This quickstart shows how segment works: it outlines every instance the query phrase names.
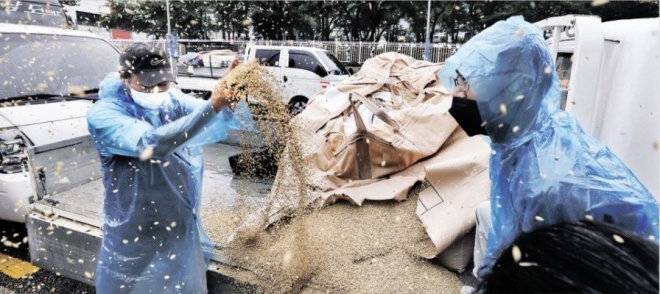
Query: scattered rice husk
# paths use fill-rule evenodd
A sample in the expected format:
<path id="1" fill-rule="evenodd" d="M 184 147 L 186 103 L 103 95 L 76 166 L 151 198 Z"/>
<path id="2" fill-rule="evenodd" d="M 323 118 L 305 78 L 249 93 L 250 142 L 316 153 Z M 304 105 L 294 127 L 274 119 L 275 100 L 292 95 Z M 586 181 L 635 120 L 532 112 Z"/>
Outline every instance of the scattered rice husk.
<path id="1" fill-rule="evenodd" d="M 255 275 L 247 279 L 250 284 L 257 285 L 262 293 L 290 293 L 302 291 L 341 293 L 383 293 L 387 292 L 420 293 L 457 293 L 461 285 L 456 274 L 421 257 L 429 255 L 434 249 L 415 213 L 417 195 L 411 195 L 410 199 L 401 203 L 393 201 L 379 202 L 367 202 L 360 207 L 344 202 L 339 202 L 317 211 L 311 211 L 279 223 L 261 232 L 258 238 L 249 244 L 235 243 L 221 252 L 234 264 L 251 270 Z M 202 216 L 212 240 L 224 241 L 238 224 L 231 225 L 227 221 L 233 213 L 230 210 Z M 292 275 L 283 263 L 284 256 L 291 250 L 303 257 Z M 210 227 L 207 223 L 228 225 Z M 231 272 L 225 273 L 233 277 Z"/>
<path id="2" fill-rule="evenodd" d="M 227 73 L 216 85 L 216 89 L 222 85 L 224 87 L 232 90 L 235 98 L 244 99 L 249 96 L 264 98 L 274 97 L 279 96 L 273 89 L 275 78 L 266 68 L 262 67 L 255 61 L 248 61 L 250 62 L 241 63 L 232 70 Z"/>
<path id="3" fill-rule="evenodd" d="M 252 112 L 260 115 L 256 121 L 264 144 L 278 163 L 283 157 L 288 166 L 280 169 L 277 176 L 289 179 L 273 187 L 271 193 L 284 197 L 293 197 L 298 205 L 292 216 L 265 229 L 266 215 L 263 215 L 264 226 L 242 231 L 231 243 L 226 243 L 229 238 L 254 210 L 268 212 L 274 203 L 251 201 L 248 182 L 243 182 L 237 189 L 236 201 L 225 207 L 223 211 L 202 211 L 202 221 L 214 243 L 226 245 L 221 254 L 241 270 L 228 265 L 217 269 L 221 273 L 256 286 L 258 292 L 269 293 L 370 293 L 393 292 L 420 293 L 454 293 L 459 291 L 460 283 L 455 274 L 421 257 L 433 255 L 434 248 L 415 212 L 419 187 L 413 190 L 409 199 L 401 203 L 393 201 L 368 202 L 359 207 L 342 201 L 319 210 L 309 210 L 307 200 L 309 185 L 299 137 L 295 129 L 291 127 L 288 109 L 277 92 L 272 89 L 272 76 L 254 61 L 240 65 L 220 81 L 233 90 L 237 97 L 255 96 L 264 101 L 263 108 L 251 108 Z M 260 158 L 246 156 L 240 159 L 246 170 L 256 170 Z M 245 143 L 254 142 L 255 138 L 245 137 Z"/>

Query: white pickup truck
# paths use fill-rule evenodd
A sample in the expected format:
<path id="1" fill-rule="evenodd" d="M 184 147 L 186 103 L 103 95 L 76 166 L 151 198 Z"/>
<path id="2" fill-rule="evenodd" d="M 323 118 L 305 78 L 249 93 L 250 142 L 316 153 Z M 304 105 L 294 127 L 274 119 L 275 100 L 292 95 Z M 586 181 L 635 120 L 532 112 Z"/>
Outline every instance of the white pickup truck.
<path id="1" fill-rule="evenodd" d="M 279 82 L 275 87 L 281 91 L 283 101 L 287 103 L 292 114 L 297 114 L 305 108 L 308 100 L 315 93 L 348 77 L 350 73 L 334 55 L 328 51 L 323 49 L 308 47 L 258 46 L 249 46 L 245 49 L 243 61 L 256 60 L 268 69 Z M 178 84 L 182 91 L 201 93 L 202 98 L 208 98 L 218 78 L 222 77 L 227 68 L 214 70 L 216 74 L 212 74 L 211 70 L 204 68 L 189 68 L 193 72 L 181 71 L 177 79 Z M 259 104 L 259 101 L 248 99 L 248 103 Z"/>
<path id="2" fill-rule="evenodd" d="M 658 194 L 658 101 L 660 92 L 658 88 L 658 19 L 625 20 L 602 23 L 595 17 L 568 16 L 563 18 L 549 19 L 539 23 L 542 27 L 555 30 L 555 35 L 549 42 L 557 56 L 562 74 L 570 73 L 567 83 L 565 109 L 574 114 L 586 130 L 607 144 L 631 169 L 657 198 Z M 90 284 L 94 283 L 94 270 L 102 233 L 102 184 L 98 177 L 98 157 L 88 135 L 61 142 L 28 148 L 28 157 L 31 171 L 46 170 L 45 178 L 37 172 L 32 173 L 33 191 L 42 199 L 31 205 L 27 221 L 31 261 L 38 266 Z M 221 172 L 212 172 L 213 164 L 208 164 L 203 190 L 203 209 L 215 209 L 205 204 L 227 205 L 234 200 L 217 197 L 232 197 L 232 178 Z M 282 64 L 289 59 L 290 53 L 284 54 L 280 51 L 279 56 L 271 55 L 273 65 L 283 70 Z M 228 148 L 233 150 L 211 150 L 223 158 L 241 150 L 233 147 L 217 145 L 210 148 Z M 222 248 L 218 247 L 209 271 L 216 271 L 214 264 L 223 264 Z M 264 184 L 250 193 L 256 196 L 268 194 L 269 184 Z M 48 172 L 57 168 L 58 161 L 67 163 L 56 177 Z M 249 53 L 255 58 L 260 47 L 256 47 Z M 70 181 L 63 187 L 61 177 L 67 177 Z"/>
<path id="3" fill-rule="evenodd" d="M 88 32 L 69 30 L 52 27 L 0 23 L 0 32 L 3 49 L 0 53 L 0 78 L 3 82 L 0 92 L 0 186 L 0 219 L 23 223 L 25 221 L 29 203 L 35 200 L 34 193 L 30 187 L 30 175 L 37 172 L 28 168 L 26 148 L 49 144 L 87 134 L 86 112 L 98 95 L 98 86 L 108 72 L 116 71 L 119 51 L 104 39 Z"/>
<path id="4" fill-rule="evenodd" d="M 602 23 L 599 17 L 570 15 L 546 19 L 537 23 L 541 28 L 555 32 L 548 42 L 554 55 L 561 82 L 562 94 L 562 107 L 575 116 L 585 131 L 601 141 L 623 161 L 656 198 L 660 197 L 660 158 L 659 147 L 660 125 L 660 97 L 658 43 L 659 18 L 620 20 Z"/>

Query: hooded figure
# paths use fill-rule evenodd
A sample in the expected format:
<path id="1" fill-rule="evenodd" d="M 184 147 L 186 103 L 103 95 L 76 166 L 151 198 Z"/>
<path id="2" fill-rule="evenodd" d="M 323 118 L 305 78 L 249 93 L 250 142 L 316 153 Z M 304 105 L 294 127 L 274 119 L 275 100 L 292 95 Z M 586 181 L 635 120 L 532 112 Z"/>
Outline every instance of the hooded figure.
<path id="1" fill-rule="evenodd" d="M 560 100 L 559 82 L 550 53 L 544 41 L 540 28 L 524 21 L 519 15 L 499 22 L 472 38 L 447 60 L 439 75 L 442 82 L 452 88 L 463 77 L 476 100 L 476 104 L 485 129 L 491 140 L 492 153 L 490 163 L 492 223 L 488 235 L 485 257 L 479 270 L 479 277 L 488 273 L 503 249 L 508 247 L 521 232 L 529 232 L 538 227 L 564 222 L 576 222 L 584 219 L 615 224 L 653 240 L 658 239 L 658 203 L 649 192 L 608 148 L 584 132 L 573 117 L 559 108 Z"/>
<path id="2" fill-rule="evenodd" d="M 191 97 L 175 89 L 169 89 L 154 107 L 149 102 L 141 103 L 133 89 L 129 90 L 117 72 L 108 75 L 100 85 L 99 100 L 90 109 L 87 116 L 89 130 L 101 159 L 104 185 L 104 217 L 103 236 L 96 273 L 96 288 L 99 293 L 206 293 L 206 271 L 213 245 L 201 226 L 199 217 L 203 166 L 202 145 L 217 142 L 225 138 L 227 129 L 243 128 L 248 121 L 240 122 L 226 106 L 217 113 L 210 102 Z M 173 77 L 158 70 L 163 79 L 170 81 Z M 143 85 L 150 86 L 148 82 L 138 78 Z M 154 101 L 150 98 L 143 101 Z"/>

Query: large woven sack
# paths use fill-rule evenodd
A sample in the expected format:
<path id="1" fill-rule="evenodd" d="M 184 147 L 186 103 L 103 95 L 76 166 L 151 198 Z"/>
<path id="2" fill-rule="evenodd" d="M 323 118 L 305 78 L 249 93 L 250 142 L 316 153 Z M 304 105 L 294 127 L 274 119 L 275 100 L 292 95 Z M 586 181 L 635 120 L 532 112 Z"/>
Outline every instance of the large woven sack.
<path id="1" fill-rule="evenodd" d="M 429 186 L 420 192 L 416 212 L 435 247 L 431 252 L 415 253 L 424 258 L 433 258 L 446 251 L 444 255 L 438 257 L 438 262 L 451 269 L 462 271 L 471 258 L 472 247 L 464 235 L 474 228 L 474 206 L 489 198 L 488 161 L 490 149 L 485 141 L 477 137 L 468 137 L 448 112 L 453 98 L 436 78 L 436 73 L 443 65 L 413 60 L 407 56 L 395 53 L 386 53 L 370 59 L 362 67 L 359 73 L 344 81 L 319 93 L 311 99 L 306 109 L 292 120 L 301 142 L 302 163 L 299 157 L 283 157 L 266 206 L 248 216 L 229 238 L 230 242 L 257 229 L 263 229 L 301 208 L 309 207 L 320 208 L 341 199 L 360 205 L 366 200 L 407 200 L 410 189 L 417 183 L 424 182 Z M 294 166 L 306 166 L 307 181 L 301 184 Z"/>
<path id="2" fill-rule="evenodd" d="M 302 142 L 306 142 L 303 155 L 310 166 L 310 182 L 323 191 L 331 191 L 356 180 L 379 179 L 400 171 L 437 151 L 457 127 L 457 123 L 447 112 L 451 104 L 451 96 L 438 81 L 435 74 L 442 65 L 416 61 L 407 56 L 395 53 L 388 53 L 369 60 L 357 76 L 326 91 L 318 94 L 295 120 L 299 128 Z"/>

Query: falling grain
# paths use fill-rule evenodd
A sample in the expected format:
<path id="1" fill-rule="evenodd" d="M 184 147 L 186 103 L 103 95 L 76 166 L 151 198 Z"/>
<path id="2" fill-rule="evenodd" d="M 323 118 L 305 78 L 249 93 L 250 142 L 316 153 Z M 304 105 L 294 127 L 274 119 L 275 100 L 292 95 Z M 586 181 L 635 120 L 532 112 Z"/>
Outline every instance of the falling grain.
<path id="1" fill-rule="evenodd" d="M 618 243 L 622 244 L 624 243 L 624 239 L 621 236 L 614 234 L 613 237 L 614 240 Z"/>
<path id="2" fill-rule="evenodd" d="M 235 204 L 223 211 L 203 212 L 202 220 L 212 240 L 226 240 L 231 235 L 231 242 L 223 243 L 223 255 L 233 264 L 252 269 L 247 279 L 259 287 L 258 293 L 300 293 L 311 285 L 320 292 L 339 293 L 382 293 L 386 292 L 437 293 L 457 292 L 460 282 L 456 275 L 422 258 L 434 255 L 434 247 L 415 214 L 417 194 L 411 193 L 411 198 L 403 202 L 365 203 L 360 208 L 341 201 L 318 211 L 309 209 L 309 179 L 297 127 L 291 123 L 291 115 L 279 92 L 273 89 L 272 76 L 255 62 L 247 62 L 240 65 L 219 81 L 219 86 L 231 89 L 236 100 L 260 101 L 260 106 L 249 105 L 259 134 L 242 136 L 240 144 L 245 152 L 251 150 L 257 140 L 268 151 L 270 158 L 260 158 L 252 152 L 239 157 L 239 164 L 244 172 L 243 177 L 260 177 L 260 163 L 267 159 L 278 165 L 277 177 L 270 192 L 286 203 L 294 203 L 290 218 L 264 229 L 268 219 L 269 208 L 277 204 L 270 197 L 265 204 L 250 201 L 250 183 L 246 181 L 238 184 Z M 237 230 L 249 217 L 258 215 L 257 226 Z M 220 267 L 219 271 L 229 275 L 237 275 L 235 267 Z M 419 277 L 443 281 L 442 286 L 435 283 L 417 283 Z"/>
<path id="3" fill-rule="evenodd" d="M 514 262 L 519 262 L 522 256 L 520 248 L 518 246 L 514 245 L 512 248 L 512 255 Z"/>

